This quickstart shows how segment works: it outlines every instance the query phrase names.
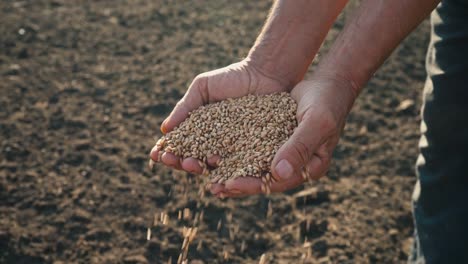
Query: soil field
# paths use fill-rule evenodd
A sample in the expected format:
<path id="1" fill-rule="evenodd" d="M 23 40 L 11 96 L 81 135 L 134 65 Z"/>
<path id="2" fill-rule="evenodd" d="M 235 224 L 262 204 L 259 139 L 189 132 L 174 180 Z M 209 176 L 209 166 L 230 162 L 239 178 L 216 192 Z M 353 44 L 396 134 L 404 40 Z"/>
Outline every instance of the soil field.
<path id="1" fill-rule="evenodd" d="M 417 155 L 420 97 L 425 76 L 424 61 L 429 29 L 427 20 L 396 50 L 363 91 L 351 114 L 327 177 L 283 194 L 235 199 L 219 200 L 207 194 L 200 198 L 196 177 L 159 166 L 152 172 L 147 168 L 148 153 L 160 134 L 159 125 L 182 95 L 194 76 L 199 73 L 235 62 L 245 56 L 260 30 L 272 2 L 268 1 L 101 0 L 97 1 L 38 0 L 34 1 L 2 0 L 0 4 L 0 263 L 176 263 L 183 241 L 182 230 L 184 226 L 198 226 L 198 232 L 188 251 L 189 263 L 258 263 L 263 253 L 266 263 L 405 263 L 413 230 L 410 199 L 415 177 L 413 166 Z M 358 3 L 351 2 L 335 24 L 321 52 L 325 52 Z M 184 210 L 191 213 L 179 221 L 178 214 Z M 147 241 L 147 228 L 153 223 L 151 239 Z M 165 224 L 157 221 L 161 214 L 168 215 Z"/>

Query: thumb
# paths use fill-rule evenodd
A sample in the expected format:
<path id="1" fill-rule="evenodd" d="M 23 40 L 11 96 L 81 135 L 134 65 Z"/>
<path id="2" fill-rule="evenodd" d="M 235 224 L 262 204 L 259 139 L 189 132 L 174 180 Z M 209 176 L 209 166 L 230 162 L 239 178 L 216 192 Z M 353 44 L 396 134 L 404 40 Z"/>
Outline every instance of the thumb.
<path id="1" fill-rule="evenodd" d="M 178 102 L 170 114 L 163 122 L 161 125 L 161 133 L 165 134 L 171 131 L 188 117 L 189 113 L 194 110 L 203 105 L 205 102 L 203 97 L 201 91 L 206 88 L 206 81 L 200 77 L 196 77 L 191 84 L 183 98 Z"/>
<path id="2" fill-rule="evenodd" d="M 279 149 L 273 160 L 271 170 L 274 178 L 281 182 L 289 179 L 295 175 L 295 173 L 300 173 L 302 168 L 310 161 L 317 150 L 327 139 L 330 133 L 329 125 L 324 123 L 322 118 L 311 118 L 309 117 L 302 120 L 289 139 Z"/>

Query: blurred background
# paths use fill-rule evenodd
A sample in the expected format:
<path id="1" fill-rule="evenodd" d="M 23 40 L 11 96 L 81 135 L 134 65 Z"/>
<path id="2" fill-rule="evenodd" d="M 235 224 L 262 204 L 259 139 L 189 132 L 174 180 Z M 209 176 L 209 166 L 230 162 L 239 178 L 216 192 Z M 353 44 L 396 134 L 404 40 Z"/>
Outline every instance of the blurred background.
<path id="1" fill-rule="evenodd" d="M 200 195 L 197 177 L 158 166 L 153 173 L 147 167 L 148 153 L 160 134 L 159 125 L 182 95 L 194 75 L 238 61 L 245 56 L 260 30 L 272 1 L 242 1 L 212 0 L 208 1 L 116 0 L 85 1 L 47 0 L 25 1 L 1 0 L 0 8 L 0 263 L 176 263 L 184 240 L 181 228 L 197 226 L 198 231 L 188 250 L 189 263 L 258 263 L 262 255 L 270 263 L 405 263 L 413 231 L 410 198 L 415 178 L 413 166 L 417 153 L 420 97 L 425 76 L 424 61 L 429 29 L 427 20 L 397 49 L 366 87 L 353 109 L 327 178 L 284 194 L 225 200 Z M 332 29 L 320 53 L 324 53 L 350 16 L 350 11 L 359 4 L 352 0 Z M 151 226 L 151 238 L 147 241 L 147 228 Z"/>

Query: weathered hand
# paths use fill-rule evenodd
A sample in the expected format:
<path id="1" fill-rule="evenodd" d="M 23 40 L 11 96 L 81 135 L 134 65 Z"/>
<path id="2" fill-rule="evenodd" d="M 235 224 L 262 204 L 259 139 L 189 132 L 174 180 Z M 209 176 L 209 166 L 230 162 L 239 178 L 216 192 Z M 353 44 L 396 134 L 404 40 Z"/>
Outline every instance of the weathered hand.
<path id="1" fill-rule="evenodd" d="M 202 105 L 219 101 L 229 98 L 236 98 L 251 94 L 267 94 L 288 91 L 289 81 L 276 79 L 275 74 L 263 71 L 251 61 L 247 59 L 237 63 L 233 64 L 223 68 L 201 74 L 195 78 L 184 96 L 177 104 L 167 119 L 162 123 L 161 130 L 164 134 L 172 130 L 188 117 L 189 112 L 196 109 Z M 198 174 L 202 173 L 202 169 L 195 158 L 190 158 L 182 159 L 171 153 L 163 153 L 160 158 L 160 162 L 177 169 L 182 169 L 186 171 Z M 158 161 L 159 152 L 155 146 L 150 154 L 151 160 Z M 209 158 L 207 162 L 211 167 L 215 165 L 217 157 Z"/>
<path id="2" fill-rule="evenodd" d="M 334 148 L 337 144 L 348 113 L 356 97 L 355 90 L 351 83 L 342 79 L 317 76 L 311 80 L 301 82 L 292 90 L 291 94 L 298 104 L 297 118 L 298 126 L 291 137 L 278 151 L 272 163 L 272 173 L 277 182 L 271 184 L 271 192 L 281 192 L 296 187 L 305 181 L 303 172 L 306 172 L 307 178 L 316 180 L 325 174 L 329 166 Z M 245 177 L 227 181 L 223 184 L 213 184 L 210 191 L 218 197 L 236 197 L 261 193 L 261 179 L 250 177 Z"/>

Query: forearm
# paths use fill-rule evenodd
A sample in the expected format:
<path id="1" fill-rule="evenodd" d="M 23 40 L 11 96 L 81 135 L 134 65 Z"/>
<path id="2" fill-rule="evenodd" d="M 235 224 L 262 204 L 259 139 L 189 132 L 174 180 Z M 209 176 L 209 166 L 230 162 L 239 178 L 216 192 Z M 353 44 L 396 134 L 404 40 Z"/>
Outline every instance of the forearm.
<path id="1" fill-rule="evenodd" d="M 291 88 L 300 81 L 303 77 L 321 45 L 327 33 L 338 15 L 344 7 L 348 0 L 276 0 L 270 15 L 264 27 L 255 44 L 250 51 L 248 57 L 263 73 L 282 81 L 286 85 Z"/>
<path id="2" fill-rule="evenodd" d="M 341 79 L 348 80 L 353 87 L 355 94 L 359 93 L 361 87 L 365 84 L 384 61 L 404 38 L 427 17 L 440 1 L 436 0 L 364 0 L 356 12 L 351 20 L 339 36 L 332 47 L 329 52 L 321 62 L 314 74 L 315 77 L 324 76 Z"/>

